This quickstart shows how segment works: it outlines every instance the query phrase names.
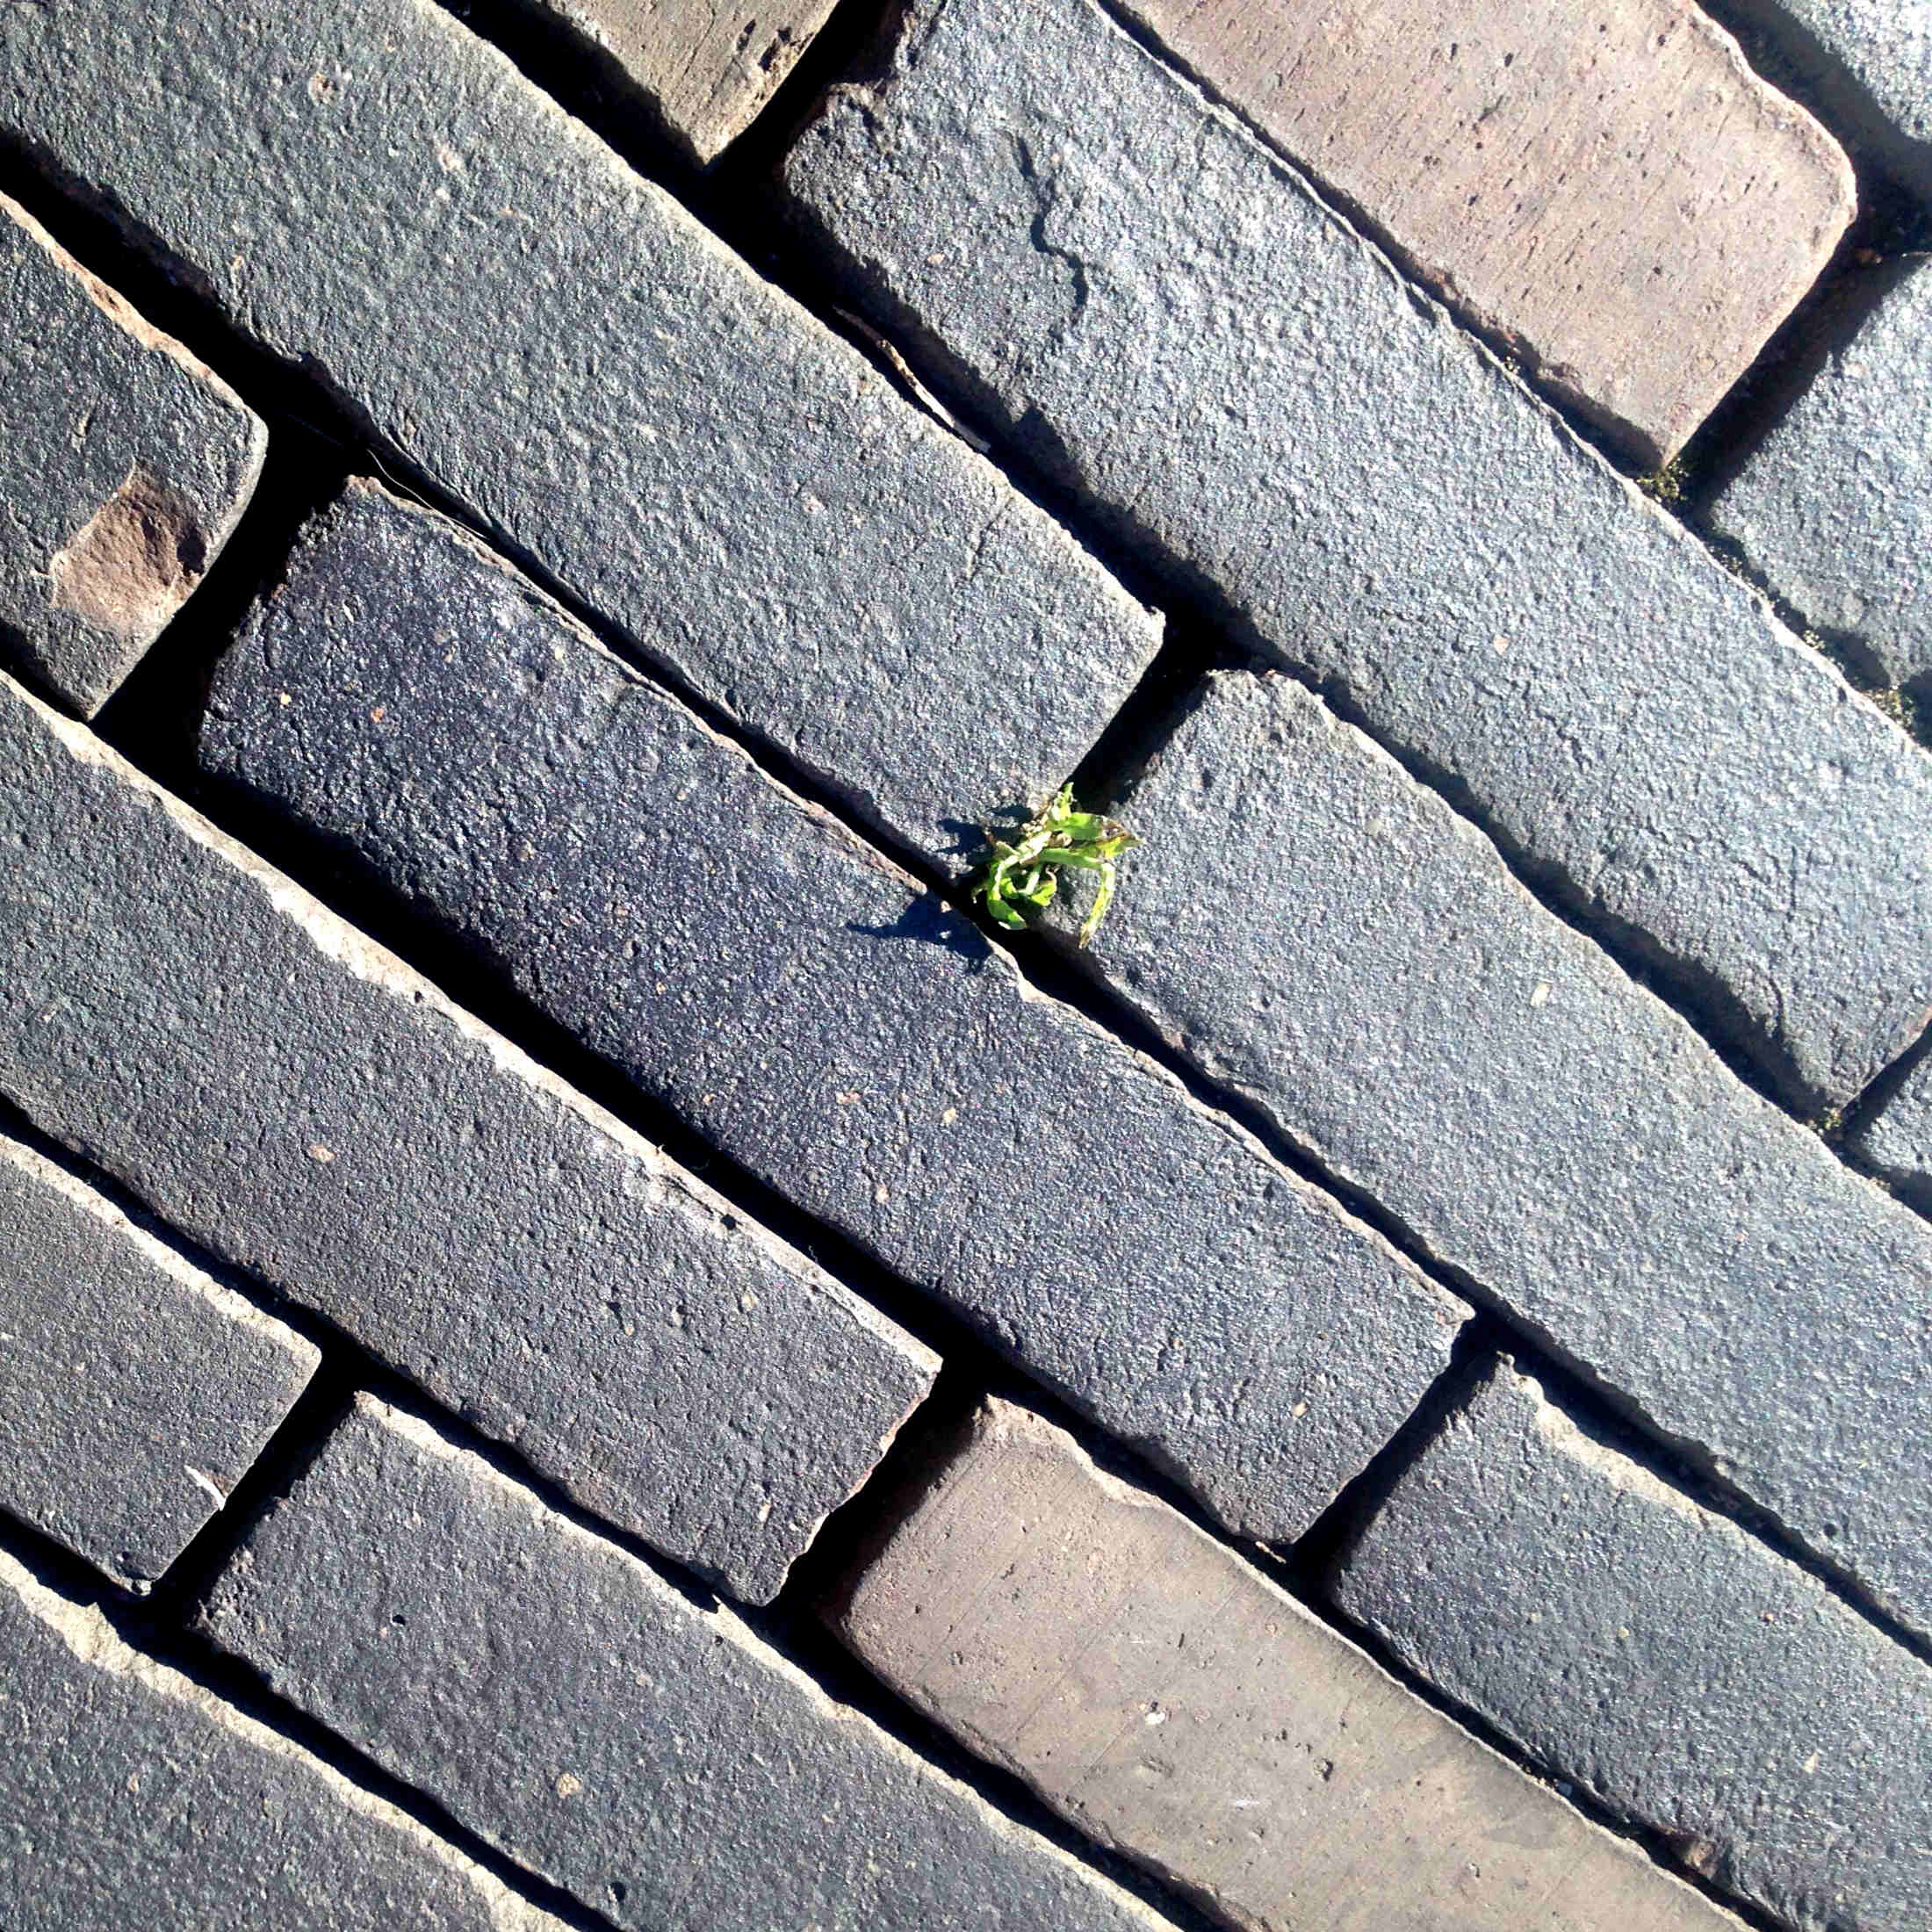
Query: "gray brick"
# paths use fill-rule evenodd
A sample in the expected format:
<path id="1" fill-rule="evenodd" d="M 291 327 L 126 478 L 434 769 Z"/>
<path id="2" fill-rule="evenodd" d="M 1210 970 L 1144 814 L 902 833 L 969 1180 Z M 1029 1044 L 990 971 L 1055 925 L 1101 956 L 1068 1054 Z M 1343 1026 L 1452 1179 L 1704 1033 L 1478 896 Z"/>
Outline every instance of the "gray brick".
<path id="1" fill-rule="evenodd" d="M 1350 0 L 1316 10 L 1254 6 L 1250 0 L 1121 0 L 1121 6 L 1287 155 L 1371 222 L 1427 287 L 1510 348 L 1550 392 L 1598 424 L 1649 469 L 1668 459 L 1724 396 L 1827 263 L 1856 206 L 1849 162 L 1811 116 L 1756 78 L 1733 38 L 1683 0 L 1618 0 L 1525 13 L 1519 0 Z"/>
<path id="2" fill-rule="evenodd" d="M 104 1932 L 104 1928 L 222 1928 L 248 1932 L 560 1932 L 559 1925 L 403 1813 L 180 1674 L 127 1647 L 97 1612 L 48 1590 L 0 1551 L 0 1921 L 19 1932 Z"/>
<path id="3" fill-rule="evenodd" d="M 844 791 L 859 811 L 916 846 L 955 855 L 987 813 L 1060 784 L 1130 690 L 1157 646 L 1157 622 L 996 470 L 896 393 L 859 354 L 766 282 L 432 0 L 65 1 L 56 8 L 0 4 L 0 129 L 49 156 L 255 342 L 331 386 L 380 443 L 403 456 L 690 687 Z"/>
<path id="4" fill-rule="evenodd" d="M 86 717 L 106 702 L 194 588 L 236 524 L 254 489 L 266 453 L 266 428 L 227 385 L 79 263 L 18 205 L 0 196 L 0 660 Z"/>
<path id="5" fill-rule="evenodd" d="M 1932 1278 L 1932 1229 L 1840 1162 L 1814 1135 L 1745 1086 L 1680 1019 L 1526 892 L 1478 832 L 1295 683 L 1236 674 L 1215 678 L 1128 809 L 1145 840 L 1092 953 L 1128 998 L 1208 1073 L 1258 1103 L 1287 1135 L 1397 1215 L 1442 1262 L 1490 1290 L 1539 1341 L 1602 1382 L 1664 1439 L 1683 1445 L 1921 1628 L 1932 1630 L 1932 1332 L 1923 1316 Z"/>
<path id="6" fill-rule="evenodd" d="M 711 0 L 522 0 L 538 17 L 564 23 L 604 52 L 615 73 L 642 97 L 665 133 L 691 159 L 708 164 L 750 123 L 778 89 L 832 11 L 834 0 L 735 0 L 721 6 Z"/>
<path id="7" fill-rule="evenodd" d="M 280 589 L 218 668 L 202 748 L 206 765 L 357 854 L 384 881 L 469 941 L 480 961 L 732 1158 L 976 1323 L 994 1344 L 1159 1460 L 1234 1526 L 1262 1539 L 1296 1536 L 1413 1409 L 1466 1311 L 1360 1226 L 1105 1031 L 1034 990 L 977 930 L 625 668 L 547 601 L 444 522 L 362 486 L 311 528 Z"/>
<path id="8" fill-rule="evenodd" d="M 414 1418 L 362 1397 L 308 1473 L 256 1525 L 203 1608 L 200 1627 L 299 1705 L 517 1861 L 624 1926 L 759 1932 L 769 1928 L 1155 1928 L 1156 1915 L 920 1761 L 854 1710 L 838 1705 L 725 1609 L 697 1607 L 628 1554 L 577 1527 Z"/>
<path id="9" fill-rule="evenodd" d="M 1932 1669 L 1860 1618 L 1811 1576 L 1579 1427 L 1531 1381 L 1493 1363 L 1359 1532 L 1337 1578 L 1337 1601 L 1434 1683 L 1618 1813 L 1669 1834 L 1689 1864 L 1793 1926 L 1890 1932 L 1932 1921 Z"/>
<path id="10" fill-rule="evenodd" d="M 1923 1211 L 1932 1212 L 1932 1062 L 1921 1057 L 1871 1118 L 1856 1130 L 1853 1144 L 1900 1193 Z"/>
<path id="11" fill-rule="evenodd" d="M 1690 535 L 1619 477 L 1334 218 L 1294 173 L 1084 0 L 914 0 L 888 76 L 837 93 L 786 165 L 803 230 L 835 254 L 859 303 L 1024 457 L 1220 615 L 1235 639 L 1340 693 L 1381 739 L 1434 773 L 1548 888 L 1669 970 L 1795 1099 L 1842 1101 L 1914 1039 L 1932 1001 L 1932 870 L 1918 861 L 1932 818 L 1932 769 L 1916 746 L 1797 640 Z"/>
<path id="12" fill-rule="evenodd" d="M 1774 50 L 1779 77 L 1792 81 L 1858 159 L 1894 177 L 1923 198 L 1932 201 L 1932 18 L 1914 0 L 1720 0 L 1726 18 L 1761 31 Z"/>
<path id="13" fill-rule="evenodd" d="M 89 735 L 0 681 L 0 1092 L 205 1249 L 328 1318 L 601 1513 L 746 1596 L 769 1597 L 823 1517 L 861 1482 L 935 1369 L 929 1354 L 764 1230 L 745 1222 L 687 1175 L 133 770 Z"/>
<path id="14" fill-rule="evenodd" d="M 833 1626 L 871 1669 L 978 1753 L 1015 1773 L 1085 1832 L 1153 1869 L 1230 1925 L 1254 1932 L 1618 1932 L 1714 1931 L 1736 1923 L 1416 1698 L 1308 1611 L 1157 1499 L 1097 1469 L 1071 1438 L 1022 1408 L 989 1401 L 881 1510 L 881 1526 L 827 1610 Z"/>
<path id="15" fill-rule="evenodd" d="M 1815 628 L 1849 638 L 1894 686 L 1932 673 L 1932 262 L 1920 256 L 1849 283 L 1859 300 L 1878 294 L 1877 307 L 1828 362 L 1711 506 L 1709 518 L 1719 533 L 1735 540 L 1775 591 Z"/>
<path id="16" fill-rule="evenodd" d="M 306 1385 L 321 1358 L 314 1345 L 216 1282 L 148 1233 L 135 1228 L 107 1200 L 17 1141 L 0 1135 L 0 1505 L 96 1565 L 121 1586 L 141 1590 L 163 1572 L 222 1504 Z"/>

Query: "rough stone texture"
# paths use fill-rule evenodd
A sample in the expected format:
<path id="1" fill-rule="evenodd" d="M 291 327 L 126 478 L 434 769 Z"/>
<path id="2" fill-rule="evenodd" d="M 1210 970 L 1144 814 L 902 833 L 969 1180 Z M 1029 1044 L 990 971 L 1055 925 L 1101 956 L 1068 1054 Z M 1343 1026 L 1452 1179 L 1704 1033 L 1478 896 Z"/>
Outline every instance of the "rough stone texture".
<path id="1" fill-rule="evenodd" d="M 1232 1525 L 1264 1539 L 1297 1536 L 1414 1409 L 1467 1310 L 1119 1040 L 1023 982 L 1005 953 L 612 657 L 544 598 L 446 522 L 360 486 L 306 532 L 282 588 L 218 667 L 202 744 L 205 764 L 350 849 L 411 905 L 430 909 L 499 975 L 726 1154 L 975 1323 L 993 1344 L 1171 1469 Z"/>
<path id="2" fill-rule="evenodd" d="M 1201 80 L 1366 220 L 1431 288 L 1522 358 L 1544 386 L 1602 427 L 1648 468 L 1666 461 L 1720 400 L 1827 264 L 1856 205 L 1856 184 L 1844 154 L 1809 115 L 1757 79 L 1731 38 L 1685 0 L 1634 0 L 1525 11 L 1517 0 L 1350 0 L 1314 10 L 1286 0 L 1121 0 L 1121 10 L 1158 38 Z"/>
<path id="3" fill-rule="evenodd" d="M 1839 634 L 1871 660 L 1890 684 L 1903 685 L 1932 672 L 1932 259 L 1919 256 L 1855 280 L 1850 288 L 1864 299 L 1875 280 L 1881 291 L 1876 309 L 1841 348 L 1709 508 L 1717 531 L 1736 541 L 1776 592 L 1817 629 Z"/>
<path id="4" fill-rule="evenodd" d="M 0 1922 L 20 1932 L 100 1932 L 100 1928 L 227 1928 L 249 1932 L 562 1932 L 556 1919 L 535 1908 L 422 1826 L 183 1676 L 127 1647 L 98 1613 L 44 1587 L 0 1551 Z"/>
<path id="5" fill-rule="evenodd" d="M 668 136 L 693 159 L 708 164 L 751 123 L 788 75 L 833 10 L 834 0 L 771 0 L 771 4 L 717 5 L 710 0 L 523 0 L 533 11 L 566 22 L 605 50 L 620 71 L 646 98 Z"/>
<path id="6" fill-rule="evenodd" d="M 1924 0 L 1721 0 L 1721 11 L 1740 24 L 1762 31 L 1806 97 L 1857 157 L 1878 168 L 1925 199 L 1932 202 L 1932 11 Z"/>
<path id="7" fill-rule="evenodd" d="M 1337 1574 L 1337 1599 L 1430 1680 L 1614 1810 L 1669 1833 L 1694 1867 L 1794 1926 L 1892 1932 L 1932 1922 L 1932 1669 L 1886 1638 L 1806 1573 L 1582 1430 L 1531 1381 L 1494 1363 L 1358 1534 Z"/>
<path id="8" fill-rule="evenodd" d="M 1023 1777 L 1048 1803 L 1097 1839 L 1149 1866 L 1233 1926 L 1282 1932 L 1613 1932 L 1733 1927 L 1736 1922 L 1422 1704 L 1316 1617 L 1163 1503 L 1097 1469 L 1071 1438 L 1021 1408 L 987 1402 L 898 1500 L 827 1615 L 837 1633 L 892 1688 L 980 1754 Z"/>
<path id="9" fill-rule="evenodd" d="M 0 1505 L 96 1565 L 120 1585 L 139 1590 L 160 1576 L 220 1507 L 294 1403 L 321 1359 L 315 1346 L 209 1279 L 90 1190 L 21 1143 L 0 1135 Z"/>
<path id="10" fill-rule="evenodd" d="M 856 1489 L 935 1370 L 928 1353 L 764 1230 L 744 1222 L 681 1171 L 130 768 L 84 732 L 0 683 L 0 1092 L 202 1245 L 329 1319 L 600 1512 L 746 1597 L 769 1597 L 825 1515 Z"/>
<path id="11" fill-rule="evenodd" d="M 988 814 L 1057 787 L 1130 691 L 1157 646 L 1157 623 L 991 466 L 895 392 L 858 353 L 770 285 L 431 0 L 64 1 L 56 8 L 0 4 L 0 125 L 90 190 L 255 341 L 333 385 L 371 429 L 689 686 L 848 795 L 856 809 L 911 843 L 963 864 Z"/>
<path id="12" fill-rule="evenodd" d="M 1932 1624 L 1932 1231 L 1734 1077 L 1685 1023 L 1525 890 L 1482 835 L 1298 685 L 1237 673 L 1215 677 L 1125 811 L 1145 840 L 1089 956 L 1204 1071 L 1259 1105 L 1287 1135 L 1399 1217 L 1433 1255 L 1492 1292 L 1536 1338 L 1604 1383 L 1665 1440 L 1679 1442 L 1923 1630 Z"/>
<path id="13" fill-rule="evenodd" d="M 1932 1060 L 1921 1059 L 1872 1117 L 1859 1128 L 1854 1140 L 1858 1151 L 1873 1163 L 1892 1185 L 1923 1212 L 1932 1213 Z"/>
<path id="14" fill-rule="evenodd" d="M 227 385 L 76 261 L 17 205 L 0 196 L 0 660 L 85 717 L 105 703 L 196 586 L 237 523 L 255 487 L 266 451 L 266 428 Z"/>
<path id="15" fill-rule="evenodd" d="M 213 1587 L 199 1622 L 209 1637 L 261 1671 L 270 1684 L 515 1859 L 624 1926 L 766 1932 L 768 1928 L 1157 1928 L 1155 1915 L 1035 1835 L 1014 1826 L 814 1684 L 724 1608 L 700 1609 L 631 1555 L 577 1527 L 416 1420 L 362 1396 L 314 1465 L 251 1530 L 240 1554 Z"/>
<path id="16" fill-rule="evenodd" d="M 1613 472 L 1316 202 L 1301 180 L 1084 0 L 914 0 L 887 77 L 838 94 L 794 150 L 786 175 L 799 222 L 840 258 L 855 298 L 1014 449 L 1221 616 L 1234 638 L 1340 692 L 1381 737 L 1433 771 L 1546 887 L 1666 968 L 1799 1102 L 1842 1101 L 1914 1038 L 1932 1002 L 1932 871 L 1919 861 L 1932 819 L 1932 764 L 1679 526 Z"/>

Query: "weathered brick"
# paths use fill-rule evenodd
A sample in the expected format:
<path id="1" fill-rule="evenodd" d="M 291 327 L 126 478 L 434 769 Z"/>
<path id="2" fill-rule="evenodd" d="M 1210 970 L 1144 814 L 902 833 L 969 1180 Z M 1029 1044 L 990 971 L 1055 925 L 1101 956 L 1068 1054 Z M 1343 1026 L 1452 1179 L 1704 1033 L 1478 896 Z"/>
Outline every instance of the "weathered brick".
<path id="1" fill-rule="evenodd" d="M 1855 1134 L 1854 1145 L 1900 1193 L 1925 1212 L 1932 1213 L 1932 1061 L 1921 1058 L 1870 1119 L 1863 1122 Z"/>
<path id="2" fill-rule="evenodd" d="M 1932 200 L 1932 18 L 1914 0 L 1721 0 L 1722 11 L 1734 21 L 1762 32 L 1774 52 L 1780 75 L 1789 74 L 1853 154 L 1925 198 Z"/>
<path id="3" fill-rule="evenodd" d="M 1258 1104 L 1288 1136 L 1394 1213 L 1440 1261 L 1492 1292 L 1539 1340 L 1601 1381 L 1661 1436 L 1686 1448 L 1925 1630 L 1932 1622 L 1932 1229 L 1845 1166 L 1812 1134 L 1741 1084 L 1682 1020 L 1526 892 L 1482 835 L 1297 684 L 1235 673 L 1215 678 L 1127 809 L 1144 843 L 1090 955 L 1132 1002 L 1208 1074 Z"/>
<path id="4" fill-rule="evenodd" d="M 895 393 L 860 355 L 768 284 L 432 0 L 64 1 L 56 8 L 0 4 L 0 126 L 83 185 L 256 342 L 332 386 L 371 431 L 689 686 L 844 792 L 857 810 L 912 843 L 958 861 L 986 814 L 1059 785 L 1129 692 L 1157 646 L 1157 623 L 997 471 Z"/>
<path id="5" fill-rule="evenodd" d="M 1845 155 L 1812 117 L 1755 76 L 1734 40 L 1687 0 L 1634 0 L 1525 12 L 1518 0 L 1352 0 L 1316 10 L 1245 0 L 1122 0 L 1122 8 L 1275 144 L 1365 218 L 1430 288 L 1518 356 L 1546 388 L 1595 422 L 1648 467 L 1665 462 L 1717 404 L 1825 267 L 1856 209 L 1856 185 Z"/>
<path id="6" fill-rule="evenodd" d="M 1932 813 L 1932 772 L 1921 751 L 1794 638 L 1694 539 L 1607 466 L 1328 212 L 1294 173 L 1084 0 L 914 0 L 886 77 L 839 92 L 795 148 L 786 175 L 799 222 L 838 256 L 855 298 L 1021 455 L 1221 616 L 1231 637 L 1341 694 L 1381 738 L 1438 775 L 1546 888 L 1669 970 L 1796 1099 L 1842 1101 L 1914 1039 L 1932 1001 L 1932 870 L 1918 861 Z"/>
<path id="7" fill-rule="evenodd" d="M 308 1382 L 321 1358 L 314 1345 L 213 1281 L 84 1186 L 18 1142 L 0 1135 L 0 1504 L 130 1588 L 141 1589 L 162 1573 L 221 1505 Z"/>
<path id="8" fill-rule="evenodd" d="M 816 1685 L 724 1608 L 700 1609 L 626 1553 L 572 1524 L 415 1418 L 362 1396 L 310 1470 L 251 1529 L 240 1554 L 211 1589 L 200 1626 L 288 1698 L 515 1859 L 624 1926 L 763 1930 L 771 1927 L 1157 1928 L 1157 1916 L 1035 1835 L 1012 1824 Z"/>
<path id="9" fill-rule="evenodd" d="M 229 536 L 252 494 L 266 453 L 266 428 L 227 385 L 61 249 L 23 209 L 0 196 L 0 512 L 7 535 L 0 553 L 0 660 L 85 717 L 99 710 L 195 588 Z"/>
<path id="10" fill-rule="evenodd" d="M 1233 1926 L 1264 1932 L 1306 1928 L 1575 1932 L 1719 1928 L 1736 1923 L 1432 1711 L 1292 1598 L 1157 1499 L 1098 1470 L 1071 1438 L 1023 1409 L 989 1401 L 883 1510 L 883 1524 L 826 1612 L 834 1630 L 886 1683 L 981 1755 L 1017 1773 L 1056 1809 L 1097 1839 L 1149 1866 Z"/>
<path id="11" fill-rule="evenodd" d="M 1813 1577 L 1580 1428 L 1531 1381 L 1494 1363 L 1356 1535 L 1335 1582 L 1337 1601 L 1431 1681 L 1616 1812 L 1667 1832 L 1692 1866 L 1796 1927 L 1892 1928 L 1932 1921 L 1932 1670 L 1847 1607 Z"/>
<path id="12" fill-rule="evenodd" d="M 233 1928 L 237 1932 L 562 1932 L 559 1924 L 400 1812 L 176 1671 L 128 1648 L 98 1612 L 48 1590 L 0 1551 L 0 1923 L 24 1932 L 99 1932 L 107 1928 Z"/>
<path id="13" fill-rule="evenodd" d="M 600 1512 L 746 1597 L 770 1597 L 823 1517 L 861 1482 L 934 1372 L 928 1353 L 767 1232 L 743 1221 L 686 1174 L 120 761 L 88 734 L 0 680 L 0 1092 L 207 1250 L 321 1314 Z"/>
<path id="14" fill-rule="evenodd" d="M 775 0 L 775 4 L 711 4 L 710 0 L 523 0 L 536 12 L 566 23 L 601 47 L 648 101 L 667 134 L 694 160 L 708 164 L 750 124 L 785 78 L 831 12 L 835 0 Z"/>
<path id="15" fill-rule="evenodd" d="M 1877 307 L 1822 369 L 1709 508 L 1713 528 L 1735 541 L 1775 590 L 1814 627 L 1845 638 L 1895 686 L 1932 673 L 1932 260 L 1914 256 L 1854 280 L 1847 290 L 1863 303 L 1878 292 Z"/>
<path id="16" fill-rule="evenodd" d="M 380 879 L 468 941 L 480 961 L 733 1159 L 968 1317 L 1006 1352 L 1164 1463 L 1232 1525 L 1262 1539 L 1296 1536 L 1413 1409 L 1467 1311 L 1370 1233 L 1113 1036 L 1024 982 L 1006 954 L 834 823 L 791 796 L 446 522 L 361 486 L 308 531 L 278 592 L 217 669 L 201 753 L 206 766 L 357 854 Z"/>

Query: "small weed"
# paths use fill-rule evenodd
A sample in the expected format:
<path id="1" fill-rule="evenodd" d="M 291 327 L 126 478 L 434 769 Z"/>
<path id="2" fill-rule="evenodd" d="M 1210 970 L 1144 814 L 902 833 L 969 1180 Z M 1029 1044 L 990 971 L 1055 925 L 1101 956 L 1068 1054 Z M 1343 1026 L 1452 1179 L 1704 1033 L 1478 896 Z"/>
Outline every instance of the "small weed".
<path id="1" fill-rule="evenodd" d="M 1662 505 L 1674 508 L 1683 501 L 1687 493 L 1688 479 L 1686 464 L 1681 454 L 1657 470 L 1636 479 L 1638 487 Z"/>
<path id="2" fill-rule="evenodd" d="M 1117 881 L 1116 859 L 1140 840 L 1118 823 L 1099 814 L 1075 811 L 1071 784 L 1063 789 L 1009 841 L 989 832 L 991 852 L 984 876 L 972 889 L 995 922 L 1009 929 L 1020 928 L 1055 900 L 1061 868 L 1093 872 L 1098 876 L 1093 905 L 1079 931 L 1078 944 L 1086 947 L 1111 904 Z"/>

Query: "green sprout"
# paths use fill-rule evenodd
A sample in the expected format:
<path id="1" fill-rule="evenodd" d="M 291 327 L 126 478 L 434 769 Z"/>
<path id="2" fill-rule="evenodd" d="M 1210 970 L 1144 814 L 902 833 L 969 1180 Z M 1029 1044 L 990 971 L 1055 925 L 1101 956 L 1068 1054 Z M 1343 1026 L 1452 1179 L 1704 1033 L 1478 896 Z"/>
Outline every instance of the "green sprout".
<path id="1" fill-rule="evenodd" d="M 1074 809 L 1072 787 L 1069 784 L 1009 842 L 989 832 L 991 854 L 984 877 L 973 889 L 995 922 L 1009 929 L 1020 928 L 1055 900 L 1062 867 L 1097 874 L 1095 898 L 1078 934 L 1078 946 L 1086 948 L 1111 904 L 1117 882 L 1116 859 L 1141 841 L 1114 819 Z"/>

